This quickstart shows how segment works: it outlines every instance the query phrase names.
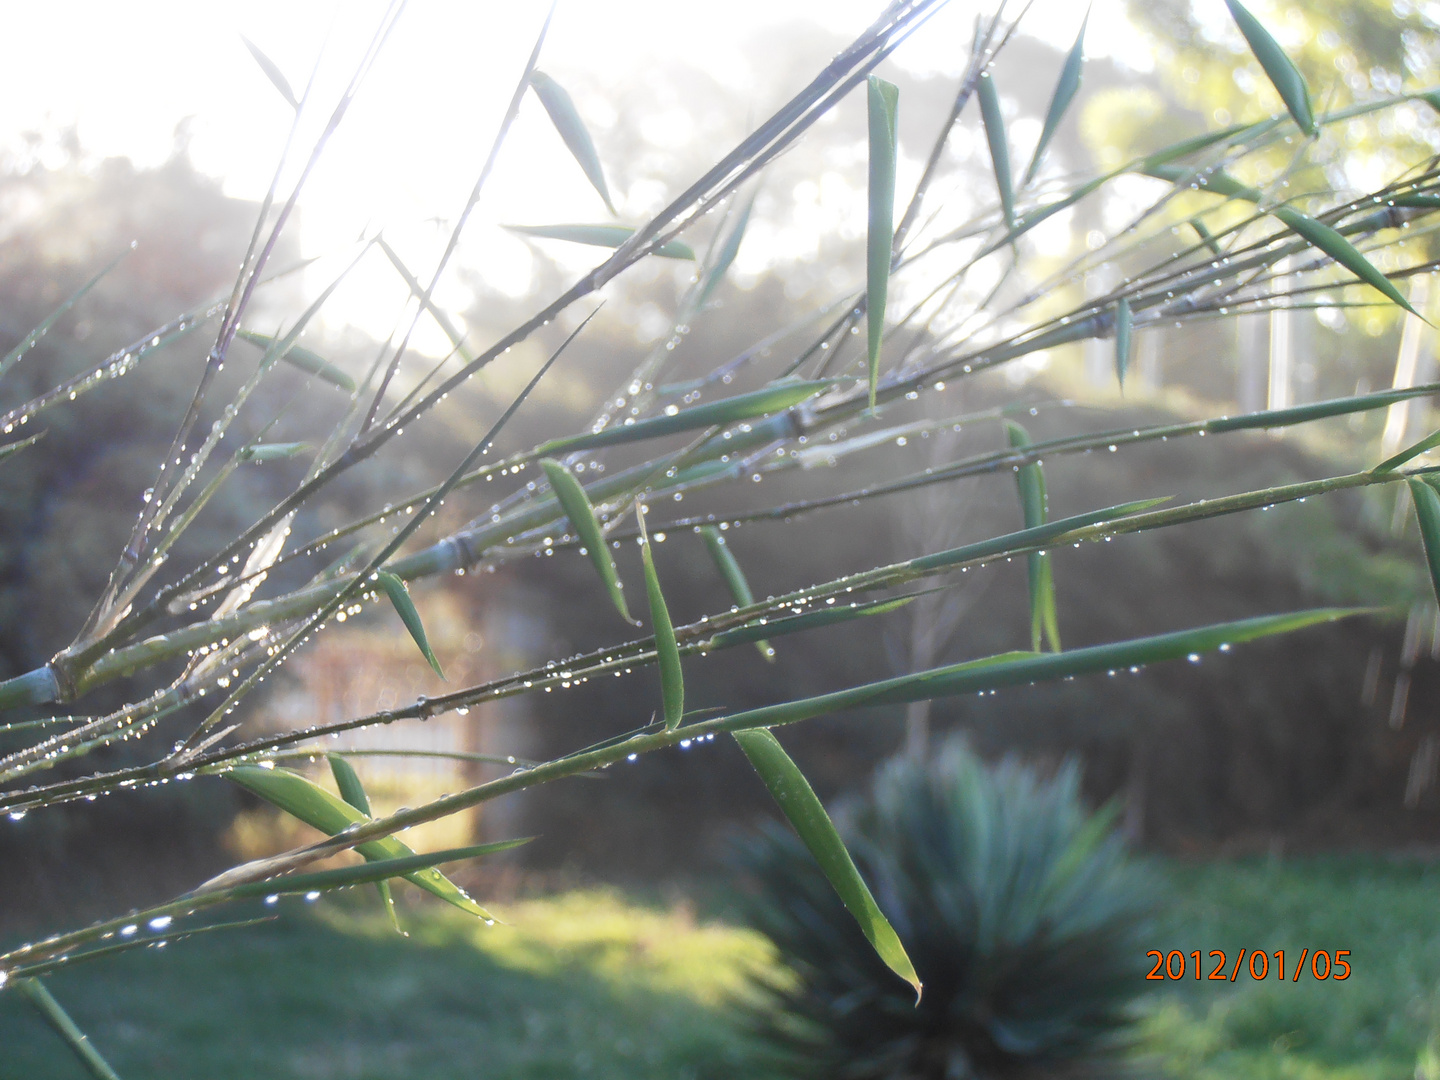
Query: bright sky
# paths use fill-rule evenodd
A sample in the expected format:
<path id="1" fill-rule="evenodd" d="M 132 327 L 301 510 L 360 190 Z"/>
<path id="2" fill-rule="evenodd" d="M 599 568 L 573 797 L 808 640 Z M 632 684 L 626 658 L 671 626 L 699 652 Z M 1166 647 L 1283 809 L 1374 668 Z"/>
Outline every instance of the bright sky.
<path id="1" fill-rule="evenodd" d="M 83 147 L 94 156 L 125 155 L 149 165 L 170 155 L 176 123 L 190 116 L 190 155 L 202 171 L 222 178 L 229 194 L 254 199 L 264 193 L 289 126 L 292 111 L 267 81 L 240 41 L 243 33 L 274 59 L 299 94 L 318 56 L 316 121 L 324 117 L 368 41 L 385 6 L 377 0 L 249 0 L 244 4 L 167 0 L 51 0 L 8 8 L 5 28 L 11 45 L 0 71 L 0 146 L 18 146 L 22 133 L 76 124 Z M 430 266 L 442 233 L 431 219 L 453 217 L 466 197 L 549 4 L 540 0 L 411 0 L 337 138 L 333 141 L 302 197 L 303 244 L 311 253 L 341 249 L 366 228 L 382 227 L 418 268 Z M 757 29 L 803 19 L 851 37 L 873 19 L 883 0 L 681 0 L 561 0 L 539 66 L 563 82 L 642 69 L 655 58 L 694 62 L 741 96 L 752 74 L 743 44 Z M 495 222 L 603 221 L 603 209 L 533 99 L 514 129 L 460 257 L 516 281 L 528 280 L 528 248 L 492 227 Z M 975 0 L 954 1 L 891 61 L 918 73 L 959 73 L 976 10 Z M 397 285 L 379 267 L 338 294 L 329 318 L 387 335 L 395 307 L 377 302 Z M 1089 55 L 1136 56 L 1134 33 L 1122 20 L 1119 0 L 1097 0 L 1087 39 Z M 1073 0 L 1037 0 L 1027 25 L 1063 49 L 1073 40 L 1083 8 Z M 813 72 L 795 72 L 797 90 Z"/>

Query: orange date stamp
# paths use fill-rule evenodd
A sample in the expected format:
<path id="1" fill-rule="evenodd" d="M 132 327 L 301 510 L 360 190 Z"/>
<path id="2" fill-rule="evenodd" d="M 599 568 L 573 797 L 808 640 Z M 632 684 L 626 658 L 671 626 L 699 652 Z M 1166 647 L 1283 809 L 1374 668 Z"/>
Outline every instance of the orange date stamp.
<path id="1" fill-rule="evenodd" d="M 1297 960 L 1287 969 L 1285 949 L 1269 953 L 1259 950 L 1240 949 L 1232 965 L 1226 950 L 1210 950 L 1203 964 L 1210 969 L 1208 975 L 1202 975 L 1202 954 L 1199 949 L 1192 952 L 1148 950 L 1146 956 L 1154 959 L 1154 965 L 1146 976 L 1147 980 L 1180 980 L 1190 977 L 1203 981 L 1236 982 L 1244 971 L 1253 982 L 1273 978 L 1282 981 L 1299 982 L 1303 978 L 1316 981 L 1344 981 L 1350 977 L 1351 966 L 1348 960 L 1352 950 L 1311 950 L 1307 947 L 1302 949 Z"/>

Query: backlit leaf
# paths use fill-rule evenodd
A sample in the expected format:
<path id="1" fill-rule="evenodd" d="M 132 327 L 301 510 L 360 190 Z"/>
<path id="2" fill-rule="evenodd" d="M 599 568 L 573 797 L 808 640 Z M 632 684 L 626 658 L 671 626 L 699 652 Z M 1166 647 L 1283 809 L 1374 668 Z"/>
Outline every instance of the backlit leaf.
<path id="1" fill-rule="evenodd" d="M 331 753 L 327 758 L 340 795 L 344 801 L 368 817 L 373 816 L 368 796 L 358 775 L 352 766 L 341 756 Z M 394 929 L 402 933 L 394 903 L 393 895 L 387 880 L 376 880 L 376 885 L 385 911 Z"/>
<path id="2" fill-rule="evenodd" d="M 242 34 L 242 40 L 262 71 L 289 105 L 294 109 L 299 109 L 299 101 L 289 83 L 277 65 L 257 46 Z"/>
<path id="3" fill-rule="evenodd" d="M 1027 555 L 1031 610 L 1032 651 L 1040 652 L 1042 637 L 1053 651 L 1058 652 L 1060 648 L 1053 579 L 1049 553 L 1036 551 Z M 1045 526 L 1048 513 L 1048 502 L 1042 469 L 1037 461 L 1020 466 L 1015 475 L 1026 529 L 1037 529 Z M 1023 448 L 1031 443 L 1025 429 L 1012 421 L 1005 421 L 1007 436 L 1012 447 Z"/>
<path id="4" fill-rule="evenodd" d="M 1288 56 L 1266 29 L 1238 0 L 1224 0 L 1252 51 L 1293 118 L 1302 131 L 1311 136 L 1318 134 L 1318 128 L 1312 109 L 1308 89 L 1302 75 Z"/>
<path id="5" fill-rule="evenodd" d="M 639 625 L 630 615 L 624 599 L 622 582 L 592 504 L 580 483 L 561 462 L 545 457 L 540 463 L 559 502 L 621 616 L 628 622 Z"/>
<path id="6" fill-rule="evenodd" d="M 533 226 L 507 225 L 503 227 L 513 232 L 544 239 L 552 239 L 602 247 L 617 248 L 633 235 L 634 229 L 623 226 L 599 224 L 561 224 L 559 225 Z M 695 253 L 689 246 L 679 241 L 671 241 L 654 250 L 656 255 L 674 259 L 695 260 Z"/>
<path id="7" fill-rule="evenodd" d="M 1393 471 L 1401 465 L 1422 454 L 1440 445 L 1440 429 L 1387 459 L 1375 467 L 1371 472 L 1378 473 L 1384 473 Z"/>
<path id="8" fill-rule="evenodd" d="M 1407 481 L 1416 512 L 1427 562 L 1436 596 L 1440 599 L 1440 494 L 1433 485 L 1424 479 L 1411 477 Z"/>
<path id="9" fill-rule="evenodd" d="M 674 627 L 663 596 L 654 563 L 643 507 L 637 507 L 637 519 L 641 533 L 641 552 L 660 675 L 664 721 L 667 730 L 672 730 L 678 726 L 683 716 L 684 696 L 683 673 Z"/>
<path id="10" fill-rule="evenodd" d="M 755 201 L 753 195 L 740 211 L 726 233 L 712 264 L 705 270 L 705 277 L 694 303 L 695 310 L 703 308 L 725 275 L 738 253 Z"/>
<path id="11" fill-rule="evenodd" d="M 877 905 L 826 811 L 803 774 L 770 731 L 756 729 L 734 732 L 734 737 L 836 892 L 886 966 L 914 987 L 918 1000 L 922 990 L 921 982 L 897 934 Z"/>
<path id="12" fill-rule="evenodd" d="M 701 527 L 700 531 L 709 552 L 739 607 L 748 607 L 754 603 L 754 597 L 744 573 L 723 535 L 716 527 L 708 525 Z M 768 640 L 757 638 L 755 642 L 760 653 L 767 661 L 774 662 L 775 651 Z"/>
<path id="13" fill-rule="evenodd" d="M 399 577 L 387 571 L 381 570 L 376 572 L 376 580 L 399 615 L 406 628 L 430 666 L 441 679 L 446 678 L 428 640 L 421 619 L 405 584 Z"/>
<path id="14" fill-rule="evenodd" d="M 1389 279 L 1377 269 L 1344 237 L 1329 226 L 1288 206 L 1278 206 L 1270 212 L 1308 242 L 1412 314 L 1421 317 Z"/>
<path id="15" fill-rule="evenodd" d="M 1079 32 L 1063 65 L 1049 104 L 1040 136 L 1024 179 L 1026 186 L 1032 181 L 1042 161 L 1045 150 L 1079 89 L 1083 65 L 1084 41 L 1089 14 L 1088 7 Z"/>
<path id="16" fill-rule="evenodd" d="M 353 379 L 344 372 L 310 350 L 292 344 L 278 357 L 283 361 L 318 377 L 347 392 L 353 392 L 356 387 Z M 277 340 L 270 336 L 242 329 L 236 332 L 236 336 L 267 351 L 274 348 Z"/>
<path id="17" fill-rule="evenodd" d="M 609 194 L 603 170 L 591 136 L 580 117 L 568 92 L 552 78 L 543 72 L 536 70 L 530 74 L 530 84 L 546 110 L 558 133 L 612 214 L 616 213 Z"/>
<path id="18" fill-rule="evenodd" d="M 894 234 L 894 212 L 897 134 L 898 87 L 871 74 L 867 79 L 869 175 L 868 179 L 867 278 L 867 329 L 869 405 L 872 410 L 875 406 Z"/>
<path id="19" fill-rule="evenodd" d="M 980 78 L 976 87 L 983 124 L 991 156 L 994 176 L 1007 227 L 1013 229 L 1016 223 L 1012 175 L 1003 114 L 992 76 L 987 71 Z"/>
<path id="20" fill-rule="evenodd" d="M 1131 358 L 1133 317 L 1128 298 L 1123 297 L 1117 302 L 1115 332 L 1115 351 L 1117 378 L 1122 391 Z"/>

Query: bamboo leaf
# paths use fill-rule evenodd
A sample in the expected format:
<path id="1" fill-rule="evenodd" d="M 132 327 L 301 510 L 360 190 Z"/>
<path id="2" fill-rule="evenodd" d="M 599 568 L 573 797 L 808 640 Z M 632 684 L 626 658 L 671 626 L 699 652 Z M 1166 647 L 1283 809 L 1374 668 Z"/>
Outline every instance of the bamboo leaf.
<path id="1" fill-rule="evenodd" d="M 1270 212 L 1308 242 L 1352 272 L 1355 276 L 1375 288 L 1404 309 L 1425 321 L 1394 285 L 1339 233 L 1327 225 L 1288 206 L 1278 206 Z"/>
<path id="2" fill-rule="evenodd" d="M 1436 596 L 1440 598 L 1440 494 L 1433 485 L 1424 479 L 1411 477 L 1406 481 L 1414 504 L 1431 579 Z"/>
<path id="3" fill-rule="evenodd" d="M 222 775 L 307 824 L 329 835 L 335 835 L 349 827 L 370 820 L 367 815 L 299 774 L 285 769 L 243 765 L 234 767 Z M 468 913 L 493 923 L 494 917 L 433 867 L 403 873 L 406 880 Z M 412 856 L 416 853 L 396 837 L 388 836 L 356 845 L 356 850 L 368 860 L 391 859 Z"/>
<path id="4" fill-rule="evenodd" d="M 16 987 L 35 1007 L 51 1027 L 55 1030 L 84 1065 L 90 1074 L 102 1080 L 119 1080 L 118 1076 L 94 1047 L 88 1038 L 38 978 L 29 977 L 16 980 Z"/>
<path id="5" fill-rule="evenodd" d="M 133 242 L 117 256 L 67 299 L 0 359 L 0 376 L 4 375 L 55 323 L 119 264 L 136 246 Z"/>
<path id="6" fill-rule="evenodd" d="M 748 607 L 754 603 L 754 597 L 743 570 L 720 532 L 715 526 L 702 526 L 700 531 L 710 555 L 726 582 L 738 607 Z M 775 651 L 768 640 L 756 638 L 755 643 L 762 657 L 772 663 L 775 659 Z"/>
<path id="7" fill-rule="evenodd" d="M 650 439 L 702 428 L 733 423 L 785 410 L 833 386 L 836 380 L 782 381 L 755 391 L 714 402 L 604 429 L 600 431 L 555 439 L 541 445 L 535 453 L 550 455 Z"/>
<path id="8" fill-rule="evenodd" d="M 607 186 L 602 166 L 590 134 L 580 117 L 568 92 L 556 80 L 536 69 L 530 76 L 530 85 L 537 95 L 565 144 L 599 194 L 612 215 L 616 214 Z"/>
<path id="9" fill-rule="evenodd" d="M 1083 65 L 1084 41 L 1090 11 L 1088 7 L 1075 41 L 1063 65 L 1049 104 L 1040 136 L 1024 179 L 1024 183 L 1027 187 L 1037 172 L 1049 143 L 1079 89 Z"/>
<path id="10" fill-rule="evenodd" d="M 1032 651 L 1040 652 L 1042 637 L 1054 652 L 1060 652 L 1060 647 L 1053 580 L 1049 553 L 1036 551 L 1027 555 L 1031 608 Z M 1037 461 L 1019 467 L 1015 475 L 1026 529 L 1040 529 L 1047 523 L 1048 501 L 1042 469 Z M 1012 421 L 1005 421 L 1010 446 L 1020 448 L 1030 445 L 1030 439 L 1024 428 Z"/>
<path id="11" fill-rule="evenodd" d="M 299 110 L 299 102 L 288 81 L 275 63 L 247 37 L 241 35 L 242 40 L 262 71 L 289 105 L 294 109 Z"/>
<path id="12" fill-rule="evenodd" d="M 1299 128 L 1309 136 L 1318 135 L 1318 127 L 1312 110 L 1309 92 L 1303 77 L 1289 57 L 1260 22 L 1237 0 L 1224 0 L 1251 49 Z"/>
<path id="13" fill-rule="evenodd" d="M 350 376 L 315 353 L 292 343 L 278 358 L 347 392 L 354 392 L 356 385 Z M 268 351 L 276 346 L 276 338 L 248 330 L 241 329 L 236 332 L 236 336 Z"/>
<path id="14" fill-rule="evenodd" d="M 743 626 L 715 634 L 709 641 L 712 648 L 724 648 L 772 636 L 779 636 L 837 624 L 856 618 L 887 613 L 898 609 L 917 599 L 918 593 L 864 604 L 853 603 L 822 608 L 801 614 Z M 773 648 L 769 653 L 773 658 Z"/>
<path id="15" fill-rule="evenodd" d="M 886 966 L 914 987 L 918 1002 L 923 986 L 897 934 L 878 906 L 826 811 L 803 774 L 769 730 L 734 731 L 734 737 L 836 892 Z"/>
<path id="16" fill-rule="evenodd" d="M 552 239 L 600 247 L 617 248 L 633 235 L 634 229 L 623 226 L 600 224 L 562 224 L 539 226 L 503 225 L 509 231 L 544 239 Z M 674 259 L 695 260 L 695 253 L 689 246 L 679 241 L 670 241 L 654 251 L 655 255 Z"/>
<path id="17" fill-rule="evenodd" d="M 871 74 L 867 79 L 868 125 L 869 146 L 867 257 L 867 307 L 869 407 L 873 410 L 875 406 L 894 234 L 894 212 L 897 134 L 898 87 Z"/>
<path id="18" fill-rule="evenodd" d="M 1377 465 L 1372 472 L 1377 474 L 1391 472 L 1403 464 L 1435 447 L 1440 444 L 1440 429 L 1429 435 Z"/>
<path id="19" fill-rule="evenodd" d="M 238 455 L 241 460 L 247 462 L 265 462 L 293 458 L 312 449 L 311 444 L 303 442 L 291 442 L 289 443 L 253 444 L 242 448 Z"/>
<path id="20" fill-rule="evenodd" d="M 675 730 L 683 716 L 684 696 L 683 673 L 674 627 L 663 596 L 654 563 L 649 536 L 645 524 L 645 507 L 637 507 L 637 518 L 641 534 L 641 551 L 661 682 L 663 712 L 666 730 Z"/>
<path id="21" fill-rule="evenodd" d="M 329 753 L 327 759 L 342 799 L 367 817 L 373 816 L 368 796 L 358 775 L 349 762 L 337 754 Z M 384 909 L 394 929 L 403 935 L 388 880 L 377 880 L 376 885 Z"/>
<path id="22" fill-rule="evenodd" d="M 723 279 L 738 253 L 754 204 L 755 198 L 753 194 L 738 215 L 725 237 L 716 255 L 713 263 L 706 271 L 705 277 L 693 306 L 697 311 L 703 308 L 715 289 Z"/>
<path id="23" fill-rule="evenodd" d="M 628 612 L 623 593 L 623 585 L 594 509 L 581 484 L 563 464 L 551 458 L 543 458 L 540 463 L 560 504 L 622 618 L 635 625 L 640 625 Z"/>
<path id="24" fill-rule="evenodd" d="M 981 75 L 977 85 L 977 92 L 983 124 L 991 157 L 994 176 L 1007 228 L 1014 229 L 1016 222 L 1013 185 L 1003 114 L 992 76 L 988 71 Z"/>
<path id="25" fill-rule="evenodd" d="M 1190 218 L 1189 223 L 1200 239 L 1216 258 L 1224 255 L 1218 243 L 1200 218 Z"/>
<path id="26" fill-rule="evenodd" d="M 1115 351 L 1117 378 L 1122 391 L 1131 358 L 1133 316 L 1128 298 L 1123 297 L 1117 302 L 1115 332 Z"/>
<path id="27" fill-rule="evenodd" d="M 295 874 L 234 886 L 229 892 L 235 899 L 282 894 L 292 894 L 331 890 L 372 883 L 386 885 L 390 879 L 433 868 L 440 864 L 470 859 L 515 848 L 528 842 L 531 838 L 521 838 L 426 853 L 376 860 L 365 864 L 309 873 Z"/>
<path id="28" fill-rule="evenodd" d="M 381 570 L 376 572 L 376 580 L 385 593 L 429 665 L 441 679 L 445 678 L 443 671 L 429 644 L 421 619 L 404 582 L 391 572 Z"/>

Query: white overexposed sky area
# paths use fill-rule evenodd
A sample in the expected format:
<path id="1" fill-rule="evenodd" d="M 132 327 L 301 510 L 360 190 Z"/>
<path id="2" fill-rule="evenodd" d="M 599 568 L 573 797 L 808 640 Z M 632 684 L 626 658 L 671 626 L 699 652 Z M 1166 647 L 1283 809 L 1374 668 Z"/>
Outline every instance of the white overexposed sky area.
<path id="1" fill-rule="evenodd" d="M 299 94 L 316 69 L 312 122 L 298 132 L 299 162 L 381 19 L 380 0 L 252 0 L 244 4 L 189 0 L 49 0 L 44 4 L 7 5 L 7 59 L 0 67 L 0 150 L 22 149 L 26 132 L 53 133 L 73 125 L 87 157 L 128 156 L 140 165 L 156 164 L 171 155 L 177 124 L 187 122 L 191 160 L 233 195 L 256 200 L 265 192 L 293 115 L 242 44 L 242 33 L 273 58 Z M 301 202 L 302 244 L 308 253 L 343 252 L 362 231 L 380 229 L 422 269 L 432 264 L 443 228 L 464 203 L 549 5 L 547 0 L 410 0 L 342 127 L 307 183 Z M 742 101 L 755 72 L 746 45 L 767 27 L 809 21 L 831 34 L 855 35 L 884 7 L 881 0 L 560 0 L 539 66 L 566 84 L 612 84 L 657 62 L 693 64 Z M 467 234 L 459 260 L 500 280 L 528 281 L 530 256 L 525 244 L 494 227 L 498 222 L 604 221 L 605 212 L 533 98 L 524 107 Z M 918 74 L 960 74 L 977 10 L 976 0 L 954 0 L 888 62 Z M 327 317 L 383 336 L 390 331 L 396 282 L 377 265 L 338 293 Z M 1086 52 L 1132 64 L 1143 54 L 1117 0 L 1098 0 L 1091 15 Z M 1060 49 L 1069 47 L 1085 10 L 1079 0 L 1037 0 L 1024 24 Z M 622 219 L 637 225 L 639 202 L 616 192 Z M 795 90 L 815 73 L 796 70 Z M 582 110 L 595 122 L 596 104 L 584 101 Z M 457 288 L 449 302 L 465 302 Z"/>

